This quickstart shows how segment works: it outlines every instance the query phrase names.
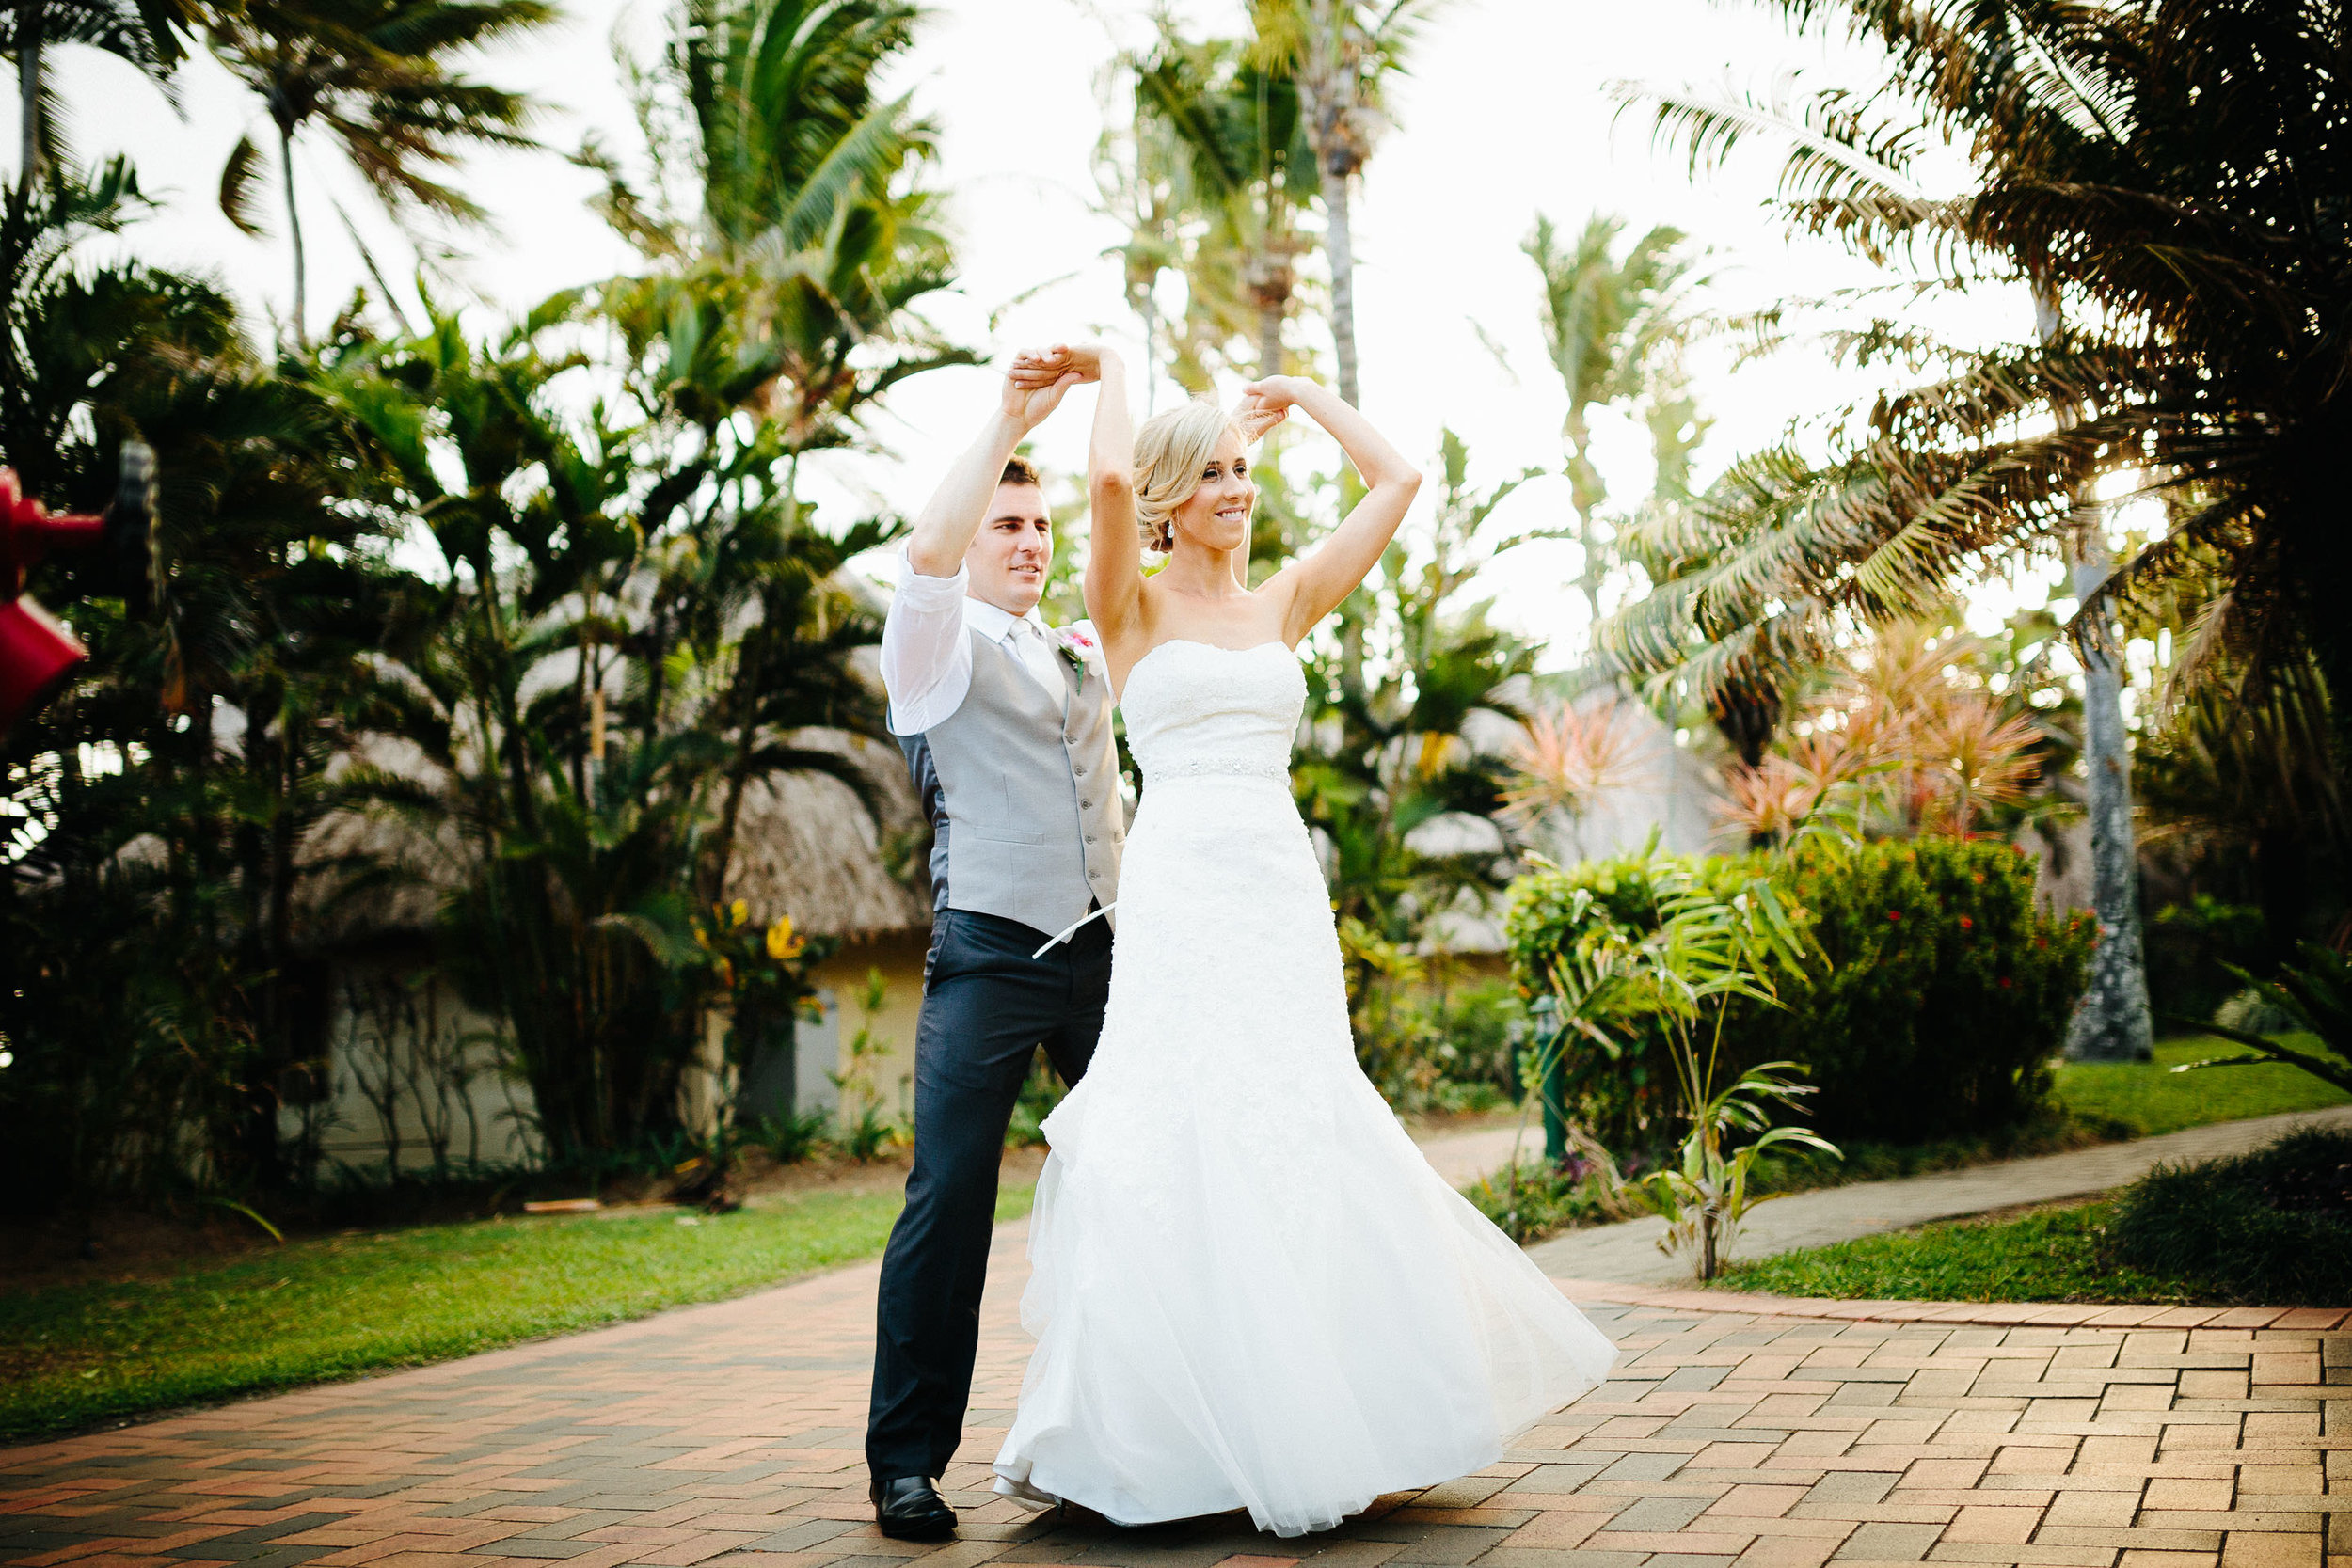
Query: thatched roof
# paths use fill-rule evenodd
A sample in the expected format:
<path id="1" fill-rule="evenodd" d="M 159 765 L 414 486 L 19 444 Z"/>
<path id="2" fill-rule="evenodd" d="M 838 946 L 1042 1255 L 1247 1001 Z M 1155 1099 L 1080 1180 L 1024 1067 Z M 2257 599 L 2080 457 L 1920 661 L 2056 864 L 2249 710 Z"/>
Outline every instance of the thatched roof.
<path id="1" fill-rule="evenodd" d="M 754 782 L 746 794 L 724 896 L 745 899 L 764 921 L 787 913 L 803 930 L 857 940 L 929 927 L 930 899 L 922 866 L 921 812 L 897 747 L 843 732 L 811 731 L 792 737 L 798 747 L 834 752 L 852 767 L 861 785 L 819 774 L 793 774 Z M 338 948 L 429 934 L 444 895 L 465 885 L 472 874 L 472 848 L 446 823 L 431 832 L 414 817 L 381 810 L 331 812 L 306 834 L 300 853 L 307 872 L 296 897 L 295 925 L 306 948 Z M 442 789 L 453 783 L 405 743 L 370 741 L 354 753 L 356 762 Z M 911 871 L 913 886 L 893 874 L 893 865 Z"/>
<path id="2" fill-rule="evenodd" d="M 856 940 L 930 926 L 929 882 L 920 875 L 922 816 L 900 752 L 893 744 L 836 733 L 820 743 L 854 765 L 876 814 L 870 815 L 849 783 L 818 774 L 782 774 L 754 783 L 747 791 L 725 893 L 729 898 L 744 898 L 763 919 L 788 913 L 802 929 Z M 913 885 L 894 874 L 894 867 L 913 873 Z"/>

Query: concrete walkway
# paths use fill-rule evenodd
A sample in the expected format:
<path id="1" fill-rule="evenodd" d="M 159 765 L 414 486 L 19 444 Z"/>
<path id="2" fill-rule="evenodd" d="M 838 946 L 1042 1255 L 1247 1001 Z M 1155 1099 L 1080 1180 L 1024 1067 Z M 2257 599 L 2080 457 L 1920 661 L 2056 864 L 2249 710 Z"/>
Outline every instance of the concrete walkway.
<path id="1" fill-rule="evenodd" d="M 2271 1141 L 2296 1125 L 2352 1127 L 2352 1105 L 2217 1124 L 2143 1139 L 1914 1178 L 1829 1188 L 1774 1200 L 1753 1212 L 1737 1243 L 1737 1257 L 1754 1259 L 2010 1207 L 2087 1197 L 2131 1183 L 2157 1164 L 2241 1153 Z M 1531 1255 L 1554 1278 L 1584 1281 L 1661 1284 L 1688 1281 L 1692 1266 L 1657 1250 L 1665 1222 L 1651 1217 L 1570 1232 L 1531 1248 Z"/>
<path id="2" fill-rule="evenodd" d="M 1517 1123 L 1416 1139 L 1422 1152 L 1442 1178 L 1458 1189 L 1509 1166 L 1516 1149 L 1529 1160 L 1541 1159 L 1544 1133 L 1539 1123 L 1527 1126 L 1523 1141 Z"/>

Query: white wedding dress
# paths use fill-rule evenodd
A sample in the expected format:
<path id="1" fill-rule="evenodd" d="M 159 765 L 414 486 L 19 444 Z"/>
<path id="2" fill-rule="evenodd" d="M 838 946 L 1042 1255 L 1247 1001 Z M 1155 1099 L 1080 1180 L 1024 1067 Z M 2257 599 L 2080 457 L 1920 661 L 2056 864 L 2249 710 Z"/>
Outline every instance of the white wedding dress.
<path id="1" fill-rule="evenodd" d="M 1446 1481 L 1496 1462 L 1512 1436 L 1604 1378 L 1614 1350 L 1523 1254 L 1434 1172 L 1355 1062 L 1329 895 L 1289 785 L 1288 762 L 1306 691 L 1297 658 L 1278 642 L 1239 650 L 1177 641 L 1155 647 L 1134 668 L 1121 704 L 1145 789 L 1124 852 L 1106 1022 L 1086 1076 L 1043 1125 L 1052 1148 L 1036 1194 L 1023 1322 L 1037 1340 L 1013 1425 L 995 1462 L 997 1491 L 1041 1507 L 1065 1498 L 1128 1525 L 1248 1509 L 1258 1527 L 1287 1536 L 1330 1528 L 1383 1494 Z"/>

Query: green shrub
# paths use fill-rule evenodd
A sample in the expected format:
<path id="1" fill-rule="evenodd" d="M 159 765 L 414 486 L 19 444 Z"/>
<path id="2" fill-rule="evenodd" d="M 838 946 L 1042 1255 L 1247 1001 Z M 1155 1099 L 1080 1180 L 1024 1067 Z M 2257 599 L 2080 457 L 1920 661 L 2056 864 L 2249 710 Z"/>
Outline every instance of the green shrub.
<path id="1" fill-rule="evenodd" d="M 2304 1128 L 2244 1155 L 2157 1169 L 2125 1191 L 2117 1202 L 2110 1229 L 2119 1261 L 2151 1274 L 2210 1280 L 2235 1300 L 2265 1306 L 2340 1305 L 2352 1299 L 2352 1132 Z"/>
<path id="2" fill-rule="evenodd" d="M 2052 920 L 2035 909 L 2032 863 L 2005 842 L 1923 838 L 1679 862 L 1710 891 L 1729 895 L 1751 878 L 1765 874 L 1822 951 L 1804 973 L 1777 979 L 1778 1006 L 1736 1001 L 1725 1019 L 1723 1046 L 1731 1069 L 1780 1058 L 1804 1064 L 1818 1093 L 1807 1100 L 1803 1119 L 1824 1137 L 1901 1143 L 1981 1134 L 2027 1123 L 2046 1109 L 2050 1067 L 2083 984 L 2093 931 L 2087 917 Z M 1543 990 L 1552 956 L 1575 941 L 1573 893 L 1589 891 L 1591 918 L 1653 929 L 1664 857 L 1634 856 L 1534 873 L 1515 883 L 1507 924 L 1516 974 L 1532 995 Z M 1637 1019 L 1624 1026 L 1617 1054 L 1590 1042 L 1571 1042 L 1568 1058 L 1570 1105 L 1598 1139 L 1622 1158 L 1649 1159 L 1675 1135 L 1675 1096 L 1662 1027 Z"/>
<path id="3" fill-rule="evenodd" d="M 2261 910 L 2253 906 L 2227 903 L 2201 892 L 2187 904 L 2167 904 L 2154 914 L 2146 927 L 2146 968 L 2151 1005 L 2162 1032 L 2169 1020 L 2212 1018 L 2244 985 L 2230 973 L 2230 966 L 2251 970 L 2265 969 L 2266 929 Z"/>
<path id="4" fill-rule="evenodd" d="M 1517 1095 L 1516 1058 L 1527 1014 L 1514 985 L 1499 977 L 1434 989 L 1424 986 L 1390 988 L 1356 1020 L 1358 1060 L 1391 1107 L 1401 1112 L 1464 1112 L 1492 1110 L 1512 1104 Z"/>
<path id="5" fill-rule="evenodd" d="M 1566 1169 L 1553 1168 L 1539 1159 L 1494 1173 L 1463 1189 L 1463 1196 L 1515 1243 L 1528 1243 L 1561 1230 L 1596 1225 L 1623 1216 L 1623 1211 L 1614 1204 L 1606 1180 L 1573 1157 Z"/>

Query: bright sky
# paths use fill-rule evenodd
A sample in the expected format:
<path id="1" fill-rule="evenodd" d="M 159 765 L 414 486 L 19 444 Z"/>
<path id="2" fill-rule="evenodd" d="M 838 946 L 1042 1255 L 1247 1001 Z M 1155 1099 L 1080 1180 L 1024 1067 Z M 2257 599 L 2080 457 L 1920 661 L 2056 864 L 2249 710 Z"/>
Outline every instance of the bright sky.
<path id="1" fill-rule="evenodd" d="M 1359 336 L 1365 411 L 1409 453 L 1433 457 L 1441 426 L 1466 436 L 1482 479 L 1560 466 L 1563 397 L 1543 353 L 1534 268 L 1518 248 L 1540 210 L 1572 231 L 1596 209 L 1682 228 L 1715 249 L 1721 307 L 1739 311 L 1874 278 L 1835 245 L 1789 241 L 1764 208 L 1777 163 L 1760 150 L 1694 182 L 1676 156 L 1651 150 L 1646 112 L 1620 110 L 1605 90 L 1612 81 L 1768 91 L 1791 69 L 1812 81 L 1868 80 L 1867 58 L 1820 39 L 1793 36 L 1757 7 L 1693 0 L 1458 0 L 1434 26 L 1394 100 L 1399 124 L 1377 150 L 1357 200 Z M 961 244 L 961 291 L 935 315 L 953 333 L 999 356 L 1030 341 L 1100 334 L 1139 358 L 1138 329 L 1120 294 L 1117 225 L 1095 213 L 1091 158 L 1103 123 L 1102 81 L 1116 49 L 1145 35 L 1145 0 L 941 0 L 901 80 L 945 133 L 939 177 Z M 60 68 L 80 154 L 129 151 L 166 209 L 127 241 L 146 260 L 211 271 L 254 309 L 282 314 L 291 297 L 290 266 L 273 189 L 271 237 L 248 241 L 213 205 L 221 164 L 241 133 L 268 130 L 255 102 L 207 59 L 183 72 L 180 119 L 125 67 L 84 53 Z M 453 266 L 485 326 L 554 291 L 627 269 L 633 257 L 583 206 L 593 180 L 551 153 L 476 158 L 459 182 L 498 216 L 498 232 L 458 237 L 469 255 Z M 568 20 L 552 33 L 479 62 L 479 74 L 548 102 L 538 134 L 566 150 L 593 127 L 615 150 L 639 146 L 612 53 L 616 35 L 650 55 L 667 12 L 658 0 L 564 0 Z M 880 433 L 892 454 L 829 459 L 835 494 L 913 512 L 993 399 L 993 372 L 954 369 L 903 385 Z M 404 289 L 416 257 L 323 141 L 297 151 L 315 327 L 365 278 L 341 207 Z M 1700 464 L 1704 476 L 1800 417 L 1856 397 L 1864 386 L 1802 347 L 1735 373 L 1720 366 L 1701 382 L 1714 429 Z M 1573 546 L 1542 544 L 1517 553 L 1493 583 L 1503 622 L 1581 646 L 1581 613 L 1564 583 L 1576 570 Z M 2030 325 L 2025 299 L 1985 295 L 1941 317 L 1948 330 L 2013 337 Z M 1073 396 L 1037 441 L 1044 461 L 1067 469 L 1080 463 L 1090 400 Z M 1649 483 L 1642 435 L 1629 425 L 1612 432 L 1601 467 L 1629 499 Z M 1565 516 L 1565 481 L 1524 487 L 1494 524 L 1514 531 Z M 1189 0 L 1187 19 L 1238 33 L 1244 25 L 1239 0 Z M 1479 328 L 1504 348 L 1507 370 L 1481 341 Z"/>

